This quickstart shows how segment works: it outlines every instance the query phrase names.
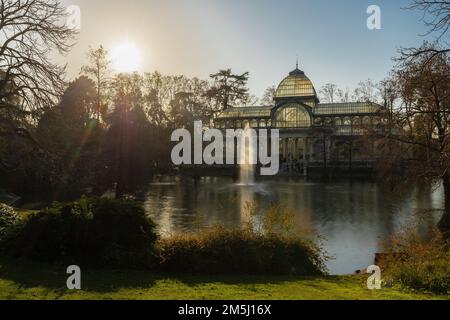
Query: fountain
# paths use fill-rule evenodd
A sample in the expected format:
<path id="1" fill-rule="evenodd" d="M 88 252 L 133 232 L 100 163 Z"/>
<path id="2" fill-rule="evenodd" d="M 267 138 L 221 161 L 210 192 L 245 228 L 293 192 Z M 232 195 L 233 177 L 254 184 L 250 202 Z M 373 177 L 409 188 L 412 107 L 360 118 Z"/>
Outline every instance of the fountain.
<path id="1" fill-rule="evenodd" d="M 244 186 L 251 186 L 255 184 L 255 166 L 254 162 L 256 149 L 254 150 L 255 146 L 254 141 L 254 137 L 251 132 L 249 124 L 248 123 L 245 127 L 244 133 L 242 141 L 242 145 L 240 149 L 240 159 L 242 159 L 240 163 L 240 168 L 239 185 Z"/>

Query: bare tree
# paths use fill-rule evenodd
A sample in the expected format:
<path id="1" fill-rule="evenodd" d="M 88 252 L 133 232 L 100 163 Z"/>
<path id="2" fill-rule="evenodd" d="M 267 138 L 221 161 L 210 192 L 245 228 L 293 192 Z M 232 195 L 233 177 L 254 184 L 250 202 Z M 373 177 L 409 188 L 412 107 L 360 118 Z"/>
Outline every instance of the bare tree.
<path id="1" fill-rule="evenodd" d="M 450 52 L 448 40 L 444 40 L 450 28 L 450 0 L 412 0 L 412 3 L 406 8 L 412 10 L 419 10 L 423 12 L 423 20 L 425 24 L 429 29 L 425 35 L 436 34 L 436 41 L 432 46 L 428 45 L 420 48 L 403 48 L 400 50 L 401 54 L 401 59 L 407 59 L 419 55 L 426 55 L 432 58 L 432 57 L 441 53 L 446 53 Z"/>
<path id="2" fill-rule="evenodd" d="M 378 93 L 380 97 L 385 110 L 389 112 L 386 114 L 390 115 L 394 113 L 394 109 L 395 103 L 399 97 L 398 96 L 401 92 L 396 81 L 392 78 L 388 78 L 381 81 L 378 85 Z"/>
<path id="3" fill-rule="evenodd" d="M 263 96 L 260 101 L 261 104 L 267 106 L 271 105 L 274 103 L 274 99 L 276 92 L 277 89 L 276 86 L 271 86 L 267 88 L 264 93 Z"/>
<path id="4" fill-rule="evenodd" d="M 344 90 L 342 89 L 338 89 L 337 94 L 336 93 L 338 100 L 339 98 L 339 102 L 342 103 L 350 102 L 351 98 L 350 97 L 350 90 L 347 86 Z"/>
<path id="5" fill-rule="evenodd" d="M 100 119 L 100 115 L 105 113 L 107 108 L 106 96 L 105 91 L 108 89 L 110 81 L 109 77 L 110 73 L 110 61 L 108 57 L 108 51 L 103 48 L 103 46 L 96 49 L 90 48 L 87 55 L 89 61 L 88 65 L 82 67 L 82 73 L 93 78 L 96 83 L 97 95 L 96 108 L 95 113 L 98 121 Z"/>
<path id="6" fill-rule="evenodd" d="M 376 89 L 377 91 L 376 85 L 371 79 L 367 79 L 367 80 L 359 82 L 358 87 L 354 90 L 353 99 L 354 100 L 358 102 L 375 102 L 376 98 Z"/>
<path id="7" fill-rule="evenodd" d="M 240 101 L 242 107 L 249 106 L 254 106 L 258 105 L 259 101 L 258 97 L 257 96 L 252 94 L 248 94 L 247 96 Z"/>
<path id="8" fill-rule="evenodd" d="M 386 92 L 385 101 L 390 108 L 391 114 L 387 122 L 388 126 L 383 138 L 377 141 L 381 151 L 380 159 L 383 171 L 387 172 L 386 177 L 399 177 L 401 181 L 411 183 L 442 183 L 444 189 L 445 201 L 444 213 L 440 222 L 440 227 L 446 231 L 450 230 L 450 72 L 450 60 L 448 54 L 442 53 L 438 55 L 430 52 L 428 54 L 420 55 L 412 59 L 405 60 L 400 68 L 395 72 L 391 83 L 385 83 Z M 399 100 L 395 107 L 393 106 L 395 99 Z"/>
<path id="9" fill-rule="evenodd" d="M 0 47 L 0 135 L 19 134 L 28 136 L 30 132 L 26 128 L 28 119 L 54 103 L 61 95 L 65 86 L 64 78 L 65 72 L 65 67 L 60 67 L 49 60 L 50 53 L 56 51 L 62 54 L 68 53 L 72 45 L 76 32 L 63 25 L 67 14 L 65 9 L 57 0 L 0 0 L 0 36 L 2 40 Z M 18 122 L 18 114 L 23 120 Z"/>
<path id="10" fill-rule="evenodd" d="M 430 28 L 427 34 L 438 33 L 438 38 L 442 38 L 448 31 L 450 26 L 450 1 L 446 0 L 413 0 L 411 5 L 408 8 L 410 9 L 423 11 L 423 19 L 426 26 Z"/>
<path id="11" fill-rule="evenodd" d="M 338 93 L 338 89 L 337 85 L 330 83 L 328 83 L 324 85 L 319 92 L 325 102 L 330 103 L 334 103 L 335 101 L 335 99 Z"/>

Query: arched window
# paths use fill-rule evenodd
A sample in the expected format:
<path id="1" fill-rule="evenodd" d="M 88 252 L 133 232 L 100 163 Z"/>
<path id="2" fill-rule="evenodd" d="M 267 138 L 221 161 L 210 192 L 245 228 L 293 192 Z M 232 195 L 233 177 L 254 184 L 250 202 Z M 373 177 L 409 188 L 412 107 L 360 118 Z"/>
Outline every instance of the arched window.
<path id="1" fill-rule="evenodd" d="M 366 125 L 370 125 L 371 123 L 371 118 L 369 116 L 365 116 L 363 119 L 363 124 Z"/>
<path id="2" fill-rule="evenodd" d="M 311 127 L 311 119 L 309 113 L 301 105 L 297 104 L 289 104 L 282 107 L 277 111 L 275 115 L 276 127 L 281 128 L 288 128 L 307 127 Z"/>
<path id="3" fill-rule="evenodd" d="M 351 119 L 350 117 L 345 117 L 344 120 L 344 125 L 349 126 L 352 124 Z"/>
<path id="4" fill-rule="evenodd" d="M 336 126 L 340 126 L 342 125 L 342 121 L 341 118 L 337 117 L 334 119 L 334 125 Z"/>

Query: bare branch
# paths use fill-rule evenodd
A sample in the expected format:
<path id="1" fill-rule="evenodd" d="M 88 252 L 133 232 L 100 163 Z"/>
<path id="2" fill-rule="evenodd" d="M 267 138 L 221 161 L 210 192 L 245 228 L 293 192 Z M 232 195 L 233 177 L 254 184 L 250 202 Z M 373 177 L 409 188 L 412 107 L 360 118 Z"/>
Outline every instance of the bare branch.
<path id="1" fill-rule="evenodd" d="M 74 42 L 76 31 L 68 29 L 64 23 L 67 16 L 65 8 L 56 0 L 8 0 L 1 1 L 0 26 L 0 36 L 3 40 L 0 44 L 0 112 L 6 114 L 8 110 L 14 110 L 17 118 L 17 110 L 22 112 L 19 114 L 37 115 L 48 106 L 53 104 L 58 100 L 66 85 L 64 80 L 65 72 L 65 66 L 59 66 L 49 61 L 49 55 L 55 51 L 65 55 L 70 49 Z M 21 121 L 28 121 L 26 117 Z"/>

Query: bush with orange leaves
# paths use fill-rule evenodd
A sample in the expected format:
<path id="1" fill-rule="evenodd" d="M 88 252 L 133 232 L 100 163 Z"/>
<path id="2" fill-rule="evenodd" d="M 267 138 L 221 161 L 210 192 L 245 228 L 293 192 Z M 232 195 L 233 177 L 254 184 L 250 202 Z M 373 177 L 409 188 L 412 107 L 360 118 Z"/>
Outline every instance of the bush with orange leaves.
<path id="1" fill-rule="evenodd" d="M 444 239 L 442 235 L 438 230 L 434 230 L 426 236 L 420 236 L 415 227 L 409 227 L 404 229 L 387 240 L 384 244 L 384 249 L 385 253 L 380 260 L 379 264 L 383 271 L 383 276 L 385 281 L 405 287 L 417 290 L 422 290 L 442 294 L 450 294 L 450 249 L 449 242 Z"/>

